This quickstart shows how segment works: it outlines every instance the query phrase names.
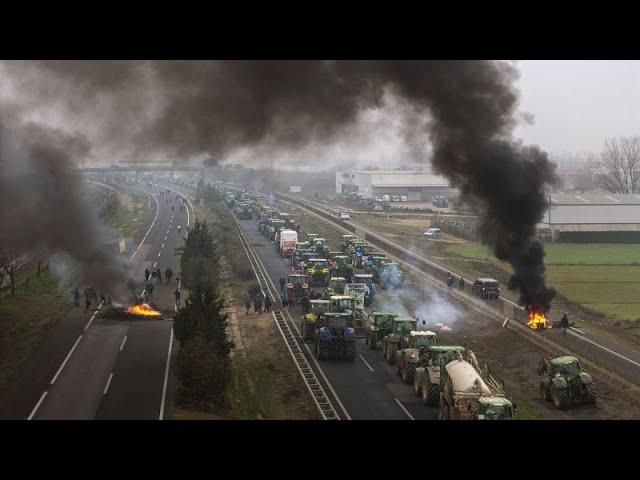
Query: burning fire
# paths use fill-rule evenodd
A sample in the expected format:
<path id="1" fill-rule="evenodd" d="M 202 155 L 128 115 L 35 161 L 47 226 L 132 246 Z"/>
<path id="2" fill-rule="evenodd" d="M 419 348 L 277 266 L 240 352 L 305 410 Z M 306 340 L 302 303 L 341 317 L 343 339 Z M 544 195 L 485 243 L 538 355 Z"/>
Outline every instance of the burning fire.
<path id="1" fill-rule="evenodd" d="M 526 325 L 535 330 L 539 330 L 547 328 L 552 328 L 551 324 L 547 322 L 547 316 L 546 312 L 536 312 L 530 305 L 528 309 L 529 311 L 529 321 Z"/>
<path id="2" fill-rule="evenodd" d="M 126 312 L 136 315 L 153 316 L 159 316 L 162 314 L 158 311 L 151 309 L 148 304 L 143 304 L 131 306 L 126 309 Z"/>

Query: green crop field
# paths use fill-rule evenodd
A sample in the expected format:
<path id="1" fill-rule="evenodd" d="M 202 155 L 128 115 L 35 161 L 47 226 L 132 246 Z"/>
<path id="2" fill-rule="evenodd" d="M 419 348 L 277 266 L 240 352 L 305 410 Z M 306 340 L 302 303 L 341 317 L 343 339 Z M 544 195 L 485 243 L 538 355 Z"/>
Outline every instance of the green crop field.
<path id="1" fill-rule="evenodd" d="M 624 244 L 546 244 L 545 249 L 546 253 L 545 264 L 550 265 L 558 264 L 565 265 L 635 265 L 640 266 L 640 245 Z M 489 248 L 483 245 L 475 243 L 456 245 L 449 252 L 462 256 L 478 259 L 495 259 Z"/>
<path id="2" fill-rule="evenodd" d="M 601 313 L 615 320 L 630 321 L 640 319 L 640 245 L 616 244 L 554 244 L 545 246 L 548 284 L 555 288 L 559 293 L 569 300 Z M 481 260 L 497 261 L 488 247 L 478 244 L 464 244 L 451 247 L 447 250 L 454 255 Z"/>

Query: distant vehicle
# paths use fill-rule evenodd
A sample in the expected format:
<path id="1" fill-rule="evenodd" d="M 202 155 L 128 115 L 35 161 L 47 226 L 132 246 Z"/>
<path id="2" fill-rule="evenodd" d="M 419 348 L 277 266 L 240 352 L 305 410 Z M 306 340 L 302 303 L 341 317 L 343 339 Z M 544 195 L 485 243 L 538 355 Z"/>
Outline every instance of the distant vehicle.
<path id="1" fill-rule="evenodd" d="M 394 202 L 399 202 L 400 200 L 400 196 L 394 196 L 392 197 Z"/>
<path id="2" fill-rule="evenodd" d="M 400 198 L 401 202 L 407 202 L 408 200 L 408 196 L 401 196 Z"/>
<path id="3" fill-rule="evenodd" d="M 344 212 L 340 212 L 339 215 L 339 219 L 342 220 L 350 220 L 350 215 L 348 213 Z"/>
<path id="4" fill-rule="evenodd" d="M 472 294 L 481 298 L 486 299 L 499 298 L 500 294 L 500 288 L 499 283 L 497 280 L 490 278 L 478 278 L 472 286 Z"/>
<path id="5" fill-rule="evenodd" d="M 439 238 L 441 235 L 441 230 L 438 228 L 429 228 L 425 233 L 424 231 L 424 236 L 428 238 Z"/>

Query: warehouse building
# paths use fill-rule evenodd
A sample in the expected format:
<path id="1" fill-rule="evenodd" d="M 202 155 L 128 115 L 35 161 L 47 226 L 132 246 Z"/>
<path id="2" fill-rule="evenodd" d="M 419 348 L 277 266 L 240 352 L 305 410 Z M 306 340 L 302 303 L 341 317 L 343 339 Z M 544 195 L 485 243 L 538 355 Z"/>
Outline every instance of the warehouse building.
<path id="1" fill-rule="evenodd" d="M 555 241 L 580 242 L 640 243 L 640 195 L 636 194 L 584 194 L 580 195 L 566 194 L 553 194 L 548 197 L 548 205 L 543 219 L 539 227 L 549 229 Z"/>
<path id="2" fill-rule="evenodd" d="M 352 192 L 359 193 L 367 197 L 380 198 L 386 195 L 393 197 L 405 196 L 410 201 L 426 201 L 438 196 L 449 197 L 457 196 L 458 191 L 455 187 L 451 186 L 449 181 L 444 177 L 436 175 L 404 170 L 394 171 L 370 170 L 372 171 L 336 171 L 336 193 L 347 193 Z"/>

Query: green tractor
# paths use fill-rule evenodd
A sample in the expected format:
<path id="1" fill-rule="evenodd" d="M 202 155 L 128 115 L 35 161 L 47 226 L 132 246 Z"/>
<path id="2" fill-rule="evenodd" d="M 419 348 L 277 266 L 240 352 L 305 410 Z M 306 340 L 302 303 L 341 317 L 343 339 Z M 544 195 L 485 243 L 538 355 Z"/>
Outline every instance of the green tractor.
<path id="1" fill-rule="evenodd" d="M 542 398 L 546 401 L 552 401 L 557 409 L 563 410 L 577 404 L 588 403 L 596 403 L 596 389 L 591 375 L 583 371 L 577 358 L 570 356 L 561 356 L 551 359 L 542 358 L 538 368 L 538 375 L 547 375 L 540 382 L 540 391 Z"/>
<path id="2" fill-rule="evenodd" d="M 392 365 L 395 361 L 397 351 L 408 345 L 409 341 L 410 332 L 416 329 L 417 323 L 417 319 L 410 317 L 397 317 L 392 320 L 391 330 L 389 334 L 383 338 L 383 357 Z"/>
<path id="3" fill-rule="evenodd" d="M 411 331 L 409 336 L 407 345 L 396 353 L 396 374 L 402 378 L 403 382 L 409 384 L 413 383 L 416 376 L 416 369 L 418 365 L 421 351 L 425 349 L 436 345 L 437 341 L 437 335 L 435 332 L 423 330 L 424 331 Z"/>
<path id="4" fill-rule="evenodd" d="M 306 241 L 309 242 L 310 245 L 314 245 L 313 244 L 314 239 L 319 237 L 319 234 L 312 233 L 308 233 L 306 236 Z"/>
<path id="5" fill-rule="evenodd" d="M 315 352 L 318 358 L 322 360 L 327 360 L 332 354 L 336 354 L 340 357 L 350 361 L 354 361 L 356 352 L 355 335 L 355 330 L 353 326 L 353 315 L 348 313 L 330 312 L 326 312 L 317 323 L 315 337 Z"/>
<path id="6" fill-rule="evenodd" d="M 345 255 L 338 255 L 333 258 L 334 262 L 331 269 L 332 275 L 338 277 L 344 277 L 349 284 L 352 280 L 353 272 L 353 266 L 349 262 L 349 258 Z"/>
<path id="7" fill-rule="evenodd" d="M 441 367 L 456 359 L 467 350 L 461 346 L 450 346 L 434 345 L 420 350 L 419 359 L 414 378 L 414 391 L 418 397 L 421 397 L 424 405 L 429 406 L 437 406 L 439 401 L 440 393 L 440 371 Z"/>
<path id="8" fill-rule="evenodd" d="M 386 312 L 378 312 L 374 311 L 370 317 L 370 323 L 367 330 L 365 340 L 365 344 L 369 345 L 371 350 L 376 350 L 378 343 L 384 339 L 391 332 L 392 322 L 398 315 L 394 313 Z"/>
<path id="9" fill-rule="evenodd" d="M 318 257 L 327 258 L 329 253 L 330 248 L 329 247 L 326 238 L 316 237 L 311 242 L 311 249 L 315 251 Z"/>
<path id="10" fill-rule="evenodd" d="M 357 238 L 353 235 L 348 234 L 346 235 L 342 235 L 340 243 L 340 249 L 342 253 L 345 253 L 348 249 L 352 241 Z"/>
<path id="11" fill-rule="evenodd" d="M 311 343 L 314 341 L 316 329 L 318 324 L 324 316 L 324 315 L 330 308 L 330 302 L 327 300 L 310 300 L 310 306 L 311 312 L 303 316 L 301 328 L 303 341 L 306 343 Z"/>
<path id="12" fill-rule="evenodd" d="M 341 277 L 331 277 L 329 284 L 329 286 L 324 289 L 323 296 L 324 299 L 329 300 L 330 297 L 336 295 L 341 295 L 344 293 L 344 289 L 347 282 L 345 278 Z"/>
<path id="13" fill-rule="evenodd" d="M 401 287 L 404 282 L 404 277 L 402 272 L 398 264 L 394 262 L 387 262 L 382 264 L 379 270 L 379 281 L 381 289 L 388 289 L 389 287 L 396 288 Z"/>
<path id="14" fill-rule="evenodd" d="M 310 278 L 311 284 L 313 286 L 318 286 L 325 287 L 329 285 L 330 273 L 328 263 L 326 259 L 320 258 L 310 258 L 307 268 L 307 273 Z"/>

